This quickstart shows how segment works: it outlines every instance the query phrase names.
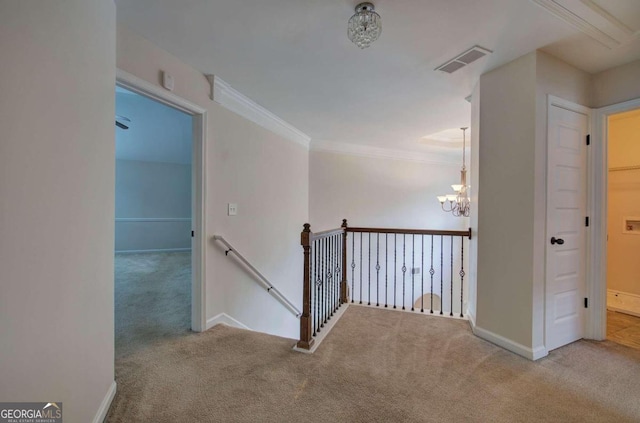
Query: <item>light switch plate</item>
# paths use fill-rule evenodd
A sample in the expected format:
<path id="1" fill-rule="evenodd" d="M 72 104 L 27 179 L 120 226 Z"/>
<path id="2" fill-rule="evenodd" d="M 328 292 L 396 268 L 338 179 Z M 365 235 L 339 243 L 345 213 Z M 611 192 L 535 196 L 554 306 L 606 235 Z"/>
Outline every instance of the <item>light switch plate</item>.
<path id="1" fill-rule="evenodd" d="M 238 205 L 234 203 L 228 203 L 228 216 L 233 216 L 237 215 L 238 211 Z"/>
<path id="2" fill-rule="evenodd" d="M 172 75 L 167 73 L 163 71 L 162 74 L 162 84 L 164 88 L 170 91 L 173 91 L 174 87 L 174 79 Z"/>

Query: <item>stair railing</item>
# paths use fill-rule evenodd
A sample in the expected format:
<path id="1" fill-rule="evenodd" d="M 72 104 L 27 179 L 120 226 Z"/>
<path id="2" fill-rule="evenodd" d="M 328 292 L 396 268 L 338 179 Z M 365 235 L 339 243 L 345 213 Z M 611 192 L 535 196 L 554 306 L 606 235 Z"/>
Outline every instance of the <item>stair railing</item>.
<path id="1" fill-rule="evenodd" d="M 471 229 L 465 231 L 445 230 L 372 228 L 349 227 L 345 218 L 340 228 L 317 233 L 312 232 L 309 224 L 305 224 L 301 236 L 304 258 L 303 291 L 303 307 L 300 323 L 300 340 L 297 345 L 300 349 L 311 349 L 315 338 L 326 326 L 342 304 L 347 303 L 395 309 L 434 314 L 454 316 L 454 312 L 464 318 L 465 271 L 464 266 L 464 253 L 466 238 L 471 239 Z M 348 232 L 352 234 L 350 243 L 347 238 Z"/>
<path id="2" fill-rule="evenodd" d="M 309 350 L 313 344 L 316 335 L 322 331 L 342 304 L 347 302 L 346 259 L 346 219 L 341 228 L 315 233 L 311 232 L 309 224 L 305 224 L 301 236 L 301 244 L 303 248 L 304 260 L 303 287 L 303 310 L 300 322 L 300 340 L 296 347 Z"/>

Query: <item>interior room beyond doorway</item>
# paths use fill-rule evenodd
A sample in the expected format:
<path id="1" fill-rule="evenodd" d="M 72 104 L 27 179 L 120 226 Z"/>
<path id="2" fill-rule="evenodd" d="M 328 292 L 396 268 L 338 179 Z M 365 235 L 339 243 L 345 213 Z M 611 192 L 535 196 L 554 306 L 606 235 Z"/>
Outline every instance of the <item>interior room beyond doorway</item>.
<path id="1" fill-rule="evenodd" d="M 191 326 L 191 296 L 192 274 L 191 239 L 192 221 L 192 161 L 193 125 L 191 116 L 121 87 L 116 88 L 116 127 L 115 272 L 115 343 L 117 359 L 152 345 L 156 342 L 188 333 Z"/>
<path id="2" fill-rule="evenodd" d="M 640 109 L 612 115 L 608 119 L 608 180 L 607 263 L 607 338 L 615 342 L 640 349 L 640 278 L 640 261 L 637 256 L 640 246 Z"/>

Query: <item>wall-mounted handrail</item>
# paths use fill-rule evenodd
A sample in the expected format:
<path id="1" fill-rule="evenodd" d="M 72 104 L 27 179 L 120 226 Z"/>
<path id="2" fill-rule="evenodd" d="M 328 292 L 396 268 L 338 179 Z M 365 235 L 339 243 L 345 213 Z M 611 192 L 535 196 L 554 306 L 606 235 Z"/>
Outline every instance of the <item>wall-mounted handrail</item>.
<path id="1" fill-rule="evenodd" d="M 280 302 L 293 314 L 299 319 L 302 313 L 302 312 L 298 310 L 294 304 L 290 301 L 276 288 L 270 282 L 265 276 L 261 273 L 240 253 L 228 242 L 221 235 L 214 235 L 213 239 L 222 243 L 227 247 L 225 254 L 234 253 L 235 257 L 251 270 L 257 277 L 262 286 L 275 298 Z"/>

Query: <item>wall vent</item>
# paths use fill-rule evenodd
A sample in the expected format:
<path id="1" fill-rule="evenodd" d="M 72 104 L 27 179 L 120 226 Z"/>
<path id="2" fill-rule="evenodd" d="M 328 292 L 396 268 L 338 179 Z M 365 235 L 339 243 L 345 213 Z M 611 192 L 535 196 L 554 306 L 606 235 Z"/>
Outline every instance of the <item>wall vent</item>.
<path id="1" fill-rule="evenodd" d="M 440 71 L 445 72 L 450 74 L 471 63 L 493 52 L 490 50 L 476 45 L 462 53 L 435 69 L 436 71 Z"/>

